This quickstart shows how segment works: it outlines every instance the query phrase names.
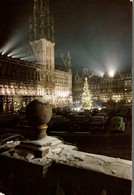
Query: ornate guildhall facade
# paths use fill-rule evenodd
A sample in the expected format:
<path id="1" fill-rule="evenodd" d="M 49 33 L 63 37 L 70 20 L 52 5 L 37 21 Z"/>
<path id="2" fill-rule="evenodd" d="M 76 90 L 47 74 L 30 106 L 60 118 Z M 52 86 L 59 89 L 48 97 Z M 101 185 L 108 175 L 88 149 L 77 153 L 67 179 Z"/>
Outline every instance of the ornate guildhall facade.
<path id="1" fill-rule="evenodd" d="M 117 102 L 123 102 L 127 105 L 132 105 L 132 73 L 117 73 L 112 77 L 111 77 L 107 74 L 106 73 L 101 77 L 94 75 L 89 74 L 87 68 L 84 68 L 81 76 L 78 72 L 74 75 L 73 80 L 73 99 L 74 105 L 78 106 L 81 105 L 81 97 L 83 90 L 84 83 L 85 77 L 89 79 L 88 80 L 89 87 L 93 96 L 94 103 L 95 102 L 100 101 L 98 102 L 106 103 L 112 100 L 112 101 Z"/>

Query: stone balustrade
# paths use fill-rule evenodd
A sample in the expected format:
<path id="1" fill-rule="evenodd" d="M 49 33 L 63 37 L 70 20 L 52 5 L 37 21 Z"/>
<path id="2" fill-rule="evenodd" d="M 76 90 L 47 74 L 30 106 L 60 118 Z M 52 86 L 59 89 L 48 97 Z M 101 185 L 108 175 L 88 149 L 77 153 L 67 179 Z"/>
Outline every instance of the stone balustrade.
<path id="1" fill-rule="evenodd" d="M 33 134 L 30 140 L 27 140 L 19 142 L 13 147 L 0 155 L 0 188 L 3 193 L 8 194 L 12 194 L 41 195 L 45 194 L 66 195 L 82 195 L 80 194 L 89 195 L 103 195 L 108 194 L 117 195 L 127 195 L 131 194 L 132 168 L 132 162 L 127 160 L 82 152 L 78 151 L 77 147 L 65 143 L 56 137 L 49 136 L 46 134 L 47 124 L 51 118 L 52 114 L 51 108 L 48 102 L 41 100 L 35 100 L 27 105 L 26 114 L 29 122 L 33 129 Z"/>

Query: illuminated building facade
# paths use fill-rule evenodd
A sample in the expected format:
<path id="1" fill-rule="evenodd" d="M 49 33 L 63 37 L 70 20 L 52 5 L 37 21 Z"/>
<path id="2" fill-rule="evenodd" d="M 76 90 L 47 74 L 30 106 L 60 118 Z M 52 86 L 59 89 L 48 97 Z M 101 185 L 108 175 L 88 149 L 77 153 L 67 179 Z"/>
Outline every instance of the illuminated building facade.
<path id="1" fill-rule="evenodd" d="M 0 111 L 5 111 L 3 112 L 16 110 L 21 107 L 25 107 L 27 103 L 38 96 L 41 97 L 41 93 L 39 92 L 38 85 L 40 81 L 40 67 L 41 66 L 30 63 L 22 61 L 15 59 L 9 58 L 2 56 L 0 56 Z"/>
<path id="2" fill-rule="evenodd" d="M 77 72 L 73 77 L 73 101 L 75 106 L 77 106 L 81 105 L 81 95 L 83 91 L 83 87 L 85 78 L 86 76 L 88 79 L 89 88 L 90 88 L 93 98 L 94 102 L 101 101 L 99 102 L 106 103 L 112 100 L 114 102 L 123 102 L 127 105 L 132 105 L 132 74 L 130 73 L 118 73 L 118 72 L 112 77 L 111 77 L 106 73 L 101 77 L 99 76 L 88 74 L 88 68 L 84 69 L 81 75 Z"/>
<path id="3" fill-rule="evenodd" d="M 76 72 L 76 73 L 73 77 L 73 104 L 76 106 L 80 106 L 81 104 L 81 99 L 83 90 L 84 82 L 83 78 L 80 76 L 78 72 Z"/>
<path id="4" fill-rule="evenodd" d="M 42 85 L 44 82 L 45 93 L 44 91 L 43 97 L 46 98 L 47 96 L 47 100 L 55 107 L 60 106 L 58 107 L 71 106 L 72 104 L 72 84 L 71 57 L 69 51 L 66 58 L 61 57 L 62 62 L 61 66 L 65 67 L 64 70 L 58 70 L 57 67 L 58 64 L 55 64 L 55 58 L 54 45 L 55 47 L 54 38 L 54 21 L 51 15 L 50 10 L 50 5 L 49 0 L 34 0 L 34 3 L 33 14 L 29 21 L 30 25 L 30 43 L 32 48 L 38 64 L 42 64 Z"/>
<path id="5" fill-rule="evenodd" d="M 33 14 L 29 21 L 29 28 L 30 44 L 37 62 L 31 63 L 0 56 L 0 72 L 1 76 L 0 83 L 0 110 L 5 112 L 14 110 L 19 108 L 24 107 L 32 100 L 36 98 L 44 98 L 51 103 L 52 107 L 59 107 L 72 106 L 72 84 L 71 57 L 69 51 L 66 58 L 60 57 L 61 64 L 59 64 L 65 68 L 60 70 L 58 68 L 58 64 L 55 58 L 55 54 L 54 47 L 55 46 L 54 39 L 54 22 L 50 12 L 50 5 L 49 0 L 34 0 Z"/>

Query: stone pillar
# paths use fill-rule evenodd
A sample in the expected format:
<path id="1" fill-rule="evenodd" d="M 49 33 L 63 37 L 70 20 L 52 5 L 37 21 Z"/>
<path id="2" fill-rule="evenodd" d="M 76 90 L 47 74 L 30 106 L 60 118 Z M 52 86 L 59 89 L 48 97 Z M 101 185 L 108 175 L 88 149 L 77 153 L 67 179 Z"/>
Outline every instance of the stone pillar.
<path id="1" fill-rule="evenodd" d="M 47 101 L 43 100 L 35 99 L 27 105 L 26 110 L 26 115 L 30 125 L 32 128 L 32 135 L 30 140 L 21 142 L 17 149 L 23 149 L 27 150 L 28 155 L 30 152 L 33 156 L 33 154 L 37 157 L 42 157 L 48 152 L 49 148 L 48 146 L 50 146 L 56 144 L 61 143 L 61 141 L 53 137 L 47 136 L 47 124 L 50 120 L 52 115 L 52 109 L 50 105 Z M 23 156 L 23 152 L 22 150 L 22 154 Z"/>
<path id="2" fill-rule="evenodd" d="M 44 158 L 49 151 L 49 149 L 54 148 L 58 145 L 62 144 L 62 141 L 54 137 L 47 136 L 46 129 L 47 131 L 47 124 L 50 120 L 52 115 L 52 109 L 49 103 L 44 100 L 35 99 L 27 105 L 26 110 L 26 115 L 29 122 L 33 130 L 31 138 L 29 140 L 21 141 L 20 144 L 15 147 L 14 150 L 7 152 L 1 157 L 0 162 L 0 168 L 1 166 L 0 174 L 0 178 L 5 178 L 2 181 L 2 186 L 4 186 L 9 194 L 19 195 L 31 195 L 29 194 L 36 195 L 48 194 L 54 193 L 57 187 L 57 176 L 53 176 L 52 173 L 54 174 L 53 168 L 51 168 L 52 160 L 48 160 Z M 49 167 L 49 173 L 47 172 Z M 46 162 L 44 165 L 44 160 Z"/>

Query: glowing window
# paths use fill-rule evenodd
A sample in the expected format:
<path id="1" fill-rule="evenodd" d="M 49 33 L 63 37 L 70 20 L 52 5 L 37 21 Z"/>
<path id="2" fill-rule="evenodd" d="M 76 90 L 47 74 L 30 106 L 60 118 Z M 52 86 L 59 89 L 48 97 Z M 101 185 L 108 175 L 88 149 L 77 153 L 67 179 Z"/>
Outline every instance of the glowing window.
<path id="1" fill-rule="evenodd" d="M 48 75 L 46 75 L 46 81 L 48 81 Z"/>

